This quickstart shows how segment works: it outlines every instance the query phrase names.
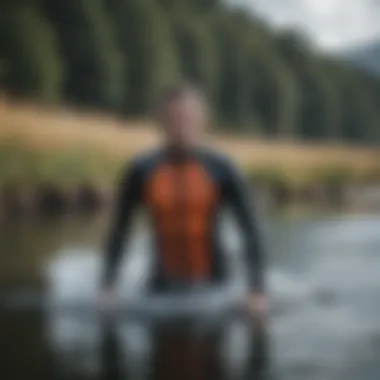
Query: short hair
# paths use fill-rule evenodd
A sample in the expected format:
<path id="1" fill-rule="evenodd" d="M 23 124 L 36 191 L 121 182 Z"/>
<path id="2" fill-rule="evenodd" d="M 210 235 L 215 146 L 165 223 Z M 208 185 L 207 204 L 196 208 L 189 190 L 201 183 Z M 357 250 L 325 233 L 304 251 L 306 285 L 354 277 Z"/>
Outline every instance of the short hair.
<path id="1" fill-rule="evenodd" d="M 182 82 L 176 83 L 168 86 L 164 88 L 159 99 L 159 105 L 158 103 L 159 108 L 160 108 L 175 99 L 189 96 L 197 99 L 205 105 L 206 101 L 204 93 L 202 89 L 196 85 L 189 82 L 184 81 Z"/>
<path id="2" fill-rule="evenodd" d="M 163 102 L 168 102 L 176 98 L 189 95 L 201 98 L 203 98 L 203 91 L 197 86 L 191 83 L 187 82 L 181 82 L 168 86 L 163 90 L 162 97 Z"/>

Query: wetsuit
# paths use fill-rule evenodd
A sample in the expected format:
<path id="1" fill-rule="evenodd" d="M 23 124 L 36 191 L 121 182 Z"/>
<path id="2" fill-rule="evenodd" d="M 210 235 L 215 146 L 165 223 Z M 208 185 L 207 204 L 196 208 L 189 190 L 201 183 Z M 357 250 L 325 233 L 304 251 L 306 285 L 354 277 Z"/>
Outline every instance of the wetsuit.
<path id="1" fill-rule="evenodd" d="M 151 220 L 153 226 L 156 260 L 152 284 L 153 290 L 164 289 L 169 283 L 181 282 L 222 284 L 227 275 L 226 261 L 221 244 L 217 220 L 223 207 L 228 206 L 234 212 L 245 241 L 244 256 L 249 272 L 249 281 L 252 291 L 263 291 L 263 252 L 250 192 L 242 176 L 227 157 L 204 148 L 194 149 L 188 154 L 180 154 L 166 147 L 154 152 L 147 153 L 135 158 L 122 177 L 119 187 L 115 213 L 106 249 L 105 266 L 103 278 L 103 287 L 109 287 L 113 285 L 124 244 L 128 238 L 132 217 L 137 206 L 144 206 Z"/>

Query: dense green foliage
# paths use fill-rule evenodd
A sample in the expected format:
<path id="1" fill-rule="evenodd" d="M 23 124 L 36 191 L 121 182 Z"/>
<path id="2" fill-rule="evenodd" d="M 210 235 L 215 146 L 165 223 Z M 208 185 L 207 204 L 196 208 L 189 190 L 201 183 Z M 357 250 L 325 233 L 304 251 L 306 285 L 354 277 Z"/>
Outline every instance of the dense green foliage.
<path id="1" fill-rule="evenodd" d="M 373 75 L 316 53 L 309 42 L 292 32 L 276 34 L 254 16 L 226 7 L 221 0 L 56 0 L 12 1 L 2 2 L 0 17 L 0 83 L 3 89 L 13 95 L 35 97 L 44 102 L 56 102 L 120 113 L 129 116 L 143 116 L 152 111 L 155 99 L 163 86 L 182 78 L 196 82 L 203 87 L 214 109 L 218 124 L 229 131 L 237 133 L 255 133 L 271 137 L 291 136 L 306 140 L 333 141 L 373 144 L 380 142 L 380 79 Z"/>

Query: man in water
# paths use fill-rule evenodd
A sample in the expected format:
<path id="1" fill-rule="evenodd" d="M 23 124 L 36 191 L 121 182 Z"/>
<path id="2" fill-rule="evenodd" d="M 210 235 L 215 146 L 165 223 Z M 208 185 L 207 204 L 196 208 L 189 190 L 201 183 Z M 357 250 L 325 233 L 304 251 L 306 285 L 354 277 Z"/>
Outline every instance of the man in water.
<path id="1" fill-rule="evenodd" d="M 223 284 L 227 275 L 227 265 L 216 226 L 222 207 L 227 206 L 233 211 L 245 241 L 244 256 L 246 266 L 249 271 L 249 289 L 244 306 L 249 313 L 263 321 L 266 313 L 266 303 L 263 283 L 263 251 L 255 213 L 251 199 L 251 194 L 243 177 L 236 167 L 223 155 L 202 147 L 200 143 L 206 122 L 205 102 L 201 93 L 190 85 L 178 85 L 170 88 L 165 92 L 159 106 L 160 122 L 167 142 L 156 151 L 143 154 L 135 158 L 121 178 L 115 212 L 106 251 L 101 300 L 106 303 L 112 298 L 114 282 L 124 244 L 128 238 L 129 230 L 137 206 L 144 206 L 151 218 L 155 239 L 156 262 L 152 280 L 152 291 L 163 292 L 180 284 Z"/>

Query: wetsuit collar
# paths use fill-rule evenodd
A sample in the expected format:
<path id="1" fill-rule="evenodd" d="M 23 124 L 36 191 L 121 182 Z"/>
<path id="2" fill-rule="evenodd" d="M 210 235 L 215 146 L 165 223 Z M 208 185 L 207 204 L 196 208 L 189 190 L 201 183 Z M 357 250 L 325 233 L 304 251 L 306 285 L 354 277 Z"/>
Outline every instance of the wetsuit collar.
<path id="1" fill-rule="evenodd" d="M 185 149 L 173 145 L 169 145 L 166 147 L 166 151 L 168 158 L 172 161 L 177 162 L 181 162 L 190 160 L 190 159 L 194 158 L 196 150 L 196 148 L 194 147 L 190 147 Z"/>

